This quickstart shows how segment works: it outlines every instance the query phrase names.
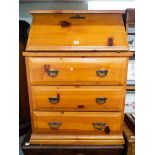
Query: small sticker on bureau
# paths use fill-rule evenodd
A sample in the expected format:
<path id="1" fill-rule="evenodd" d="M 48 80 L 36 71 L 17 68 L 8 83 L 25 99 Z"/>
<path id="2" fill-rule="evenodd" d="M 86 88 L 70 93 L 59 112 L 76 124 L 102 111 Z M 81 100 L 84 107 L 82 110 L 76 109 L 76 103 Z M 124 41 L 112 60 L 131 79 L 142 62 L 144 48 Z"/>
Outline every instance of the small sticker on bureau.
<path id="1" fill-rule="evenodd" d="M 81 43 L 78 41 L 74 41 L 74 45 L 79 45 Z"/>

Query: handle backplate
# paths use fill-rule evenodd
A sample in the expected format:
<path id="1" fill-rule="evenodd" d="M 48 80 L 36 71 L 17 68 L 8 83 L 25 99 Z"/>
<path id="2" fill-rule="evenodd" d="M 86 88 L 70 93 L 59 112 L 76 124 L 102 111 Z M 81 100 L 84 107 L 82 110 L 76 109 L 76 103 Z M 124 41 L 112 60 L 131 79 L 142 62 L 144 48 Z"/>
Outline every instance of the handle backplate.
<path id="1" fill-rule="evenodd" d="M 100 104 L 104 104 L 107 100 L 107 98 L 103 97 L 97 97 L 96 99 L 96 103 L 102 105 Z"/>
<path id="2" fill-rule="evenodd" d="M 63 122 L 49 122 L 48 125 L 49 125 L 51 129 L 59 129 L 61 127 L 62 123 Z"/>
<path id="3" fill-rule="evenodd" d="M 49 69 L 47 72 L 48 76 L 52 77 L 56 77 L 58 74 L 58 70 L 54 69 Z"/>
<path id="4" fill-rule="evenodd" d="M 54 77 L 58 76 L 58 72 L 60 72 L 56 69 L 50 69 L 50 65 L 48 64 L 49 65 L 44 65 L 44 70 L 47 74 L 48 76 L 53 77 Z"/>
<path id="5" fill-rule="evenodd" d="M 103 122 L 96 122 L 92 123 L 93 127 L 97 130 L 99 131 L 103 129 L 104 129 L 104 128 L 106 124 Z"/>
<path id="6" fill-rule="evenodd" d="M 48 100 L 50 103 L 55 104 L 59 103 L 60 99 L 60 95 L 58 93 L 57 96 L 49 97 Z"/>
<path id="7" fill-rule="evenodd" d="M 108 70 L 104 70 L 100 69 L 102 70 L 97 70 L 96 73 L 97 76 L 101 78 L 107 76 Z"/>

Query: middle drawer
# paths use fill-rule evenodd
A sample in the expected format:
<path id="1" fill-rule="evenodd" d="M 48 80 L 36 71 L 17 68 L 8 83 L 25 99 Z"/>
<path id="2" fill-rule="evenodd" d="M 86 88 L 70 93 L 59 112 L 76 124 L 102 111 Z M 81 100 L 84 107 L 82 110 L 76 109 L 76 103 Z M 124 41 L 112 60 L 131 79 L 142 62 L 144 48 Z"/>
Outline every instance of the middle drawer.
<path id="1" fill-rule="evenodd" d="M 121 86 L 32 86 L 32 94 L 33 110 L 59 110 L 66 111 L 70 110 L 76 111 L 74 110 L 80 111 L 82 110 L 87 111 L 85 110 L 92 111 L 121 111 L 123 107 L 125 89 Z"/>

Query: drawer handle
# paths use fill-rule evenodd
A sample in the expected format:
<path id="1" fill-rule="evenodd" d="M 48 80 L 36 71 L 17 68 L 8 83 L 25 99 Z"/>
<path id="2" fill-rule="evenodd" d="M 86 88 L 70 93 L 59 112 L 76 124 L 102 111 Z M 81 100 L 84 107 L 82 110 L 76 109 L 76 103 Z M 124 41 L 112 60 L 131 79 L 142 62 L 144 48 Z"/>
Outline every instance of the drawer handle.
<path id="1" fill-rule="evenodd" d="M 48 76 L 52 77 L 56 77 L 58 74 L 58 70 L 54 69 L 49 69 L 47 72 Z"/>
<path id="2" fill-rule="evenodd" d="M 63 122 L 49 122 L 48 125 L 49 125 L 51 129 L 59 129 L 61 127 L 62 123 Z"/>
<path id="3" fill-rule="evenodd" d="M 97 130 L 99 131 L 103 129 L 104 128 L 106 124 L 102 122 L 95 122 L 91 124 L 93 125 L 93 127 Z"/>
<path id="4" fill-rule="evenodd" d="M 101 77 L 105 77 L 107 75 L 108 71 L 109 70 L 97 70 L 96 73 L 97 76 L 103 78 Z"/>
<path id="5" fill-rule="evenodd" d="M 53 104 L 55 104 L 59 103 L 60 99 L 60 95 L 58 93 L 57 96 L 51 97 L 48 98 L 48 101 Z"/>
<path id="6" fill-rule="evenodd" d="M 103 97 L 100 97 L 96 98 L 96 103 L 100 105 L 105 103 L 107 100 L 107 98 Z"/>
<path id="7" fill-rule="evenodd" d="M 48 76 L 52 77 L 56 77 L 57 76 L 59 71 L 56 69 L 50 69 L 50 65 L 44 65 L 44 69 L 46 73 L 47 71 Z"/>

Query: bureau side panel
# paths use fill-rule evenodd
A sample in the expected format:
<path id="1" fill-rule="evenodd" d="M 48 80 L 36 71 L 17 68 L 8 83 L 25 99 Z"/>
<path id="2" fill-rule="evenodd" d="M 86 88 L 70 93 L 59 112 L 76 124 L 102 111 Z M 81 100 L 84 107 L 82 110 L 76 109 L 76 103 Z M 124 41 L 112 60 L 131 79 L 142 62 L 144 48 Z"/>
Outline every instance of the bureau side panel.
<path id="1" fill-rule="evenodd" d="M 29 57 L 25 57 L 26 68 L 27 80 L 28 87 L 29 101 L 30 113 L 31 119 L 31 123 L 32 133 L 34 128 L 33 125 L 33 110 L 32 97 L 31 87 L 30 80 L 30 75 L 29 62 Z"/>
<path id="2" fill-rule="evenodd" d="M 125 80 L 125 84 L 123 86 L 124 90 L 123 91 L 123 103 L 125 103 L 121 105 L 123 105 L 122 110 L 122 116 L 121 129 L 122 133 L 123 131 L 124 115 L 125 105 L 126 92 L 126 89 L 127 85 L 126 87 L 127 83 L 127 79 L 128 69 L 128 57 L 124 58 L 126 59 L 125 69 L 126 67 L 124 76 Z"/>

